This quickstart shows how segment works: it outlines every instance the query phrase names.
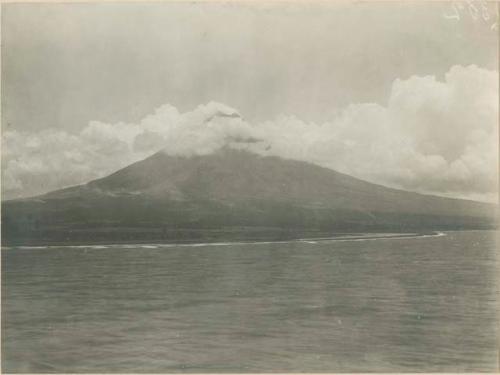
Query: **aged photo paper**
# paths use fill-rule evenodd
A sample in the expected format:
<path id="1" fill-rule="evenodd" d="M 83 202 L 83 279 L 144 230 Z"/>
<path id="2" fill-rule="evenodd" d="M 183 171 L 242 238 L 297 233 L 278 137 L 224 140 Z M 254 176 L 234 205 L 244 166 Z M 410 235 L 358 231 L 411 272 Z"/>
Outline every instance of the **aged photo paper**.
<path id="1" fill-rule="evenodd" d="M 494 373 L 499 371 L 498 134 L 499 117 L 498 2 L 468 1 L 157 1 L 1 2 L 1 373 Z"/>

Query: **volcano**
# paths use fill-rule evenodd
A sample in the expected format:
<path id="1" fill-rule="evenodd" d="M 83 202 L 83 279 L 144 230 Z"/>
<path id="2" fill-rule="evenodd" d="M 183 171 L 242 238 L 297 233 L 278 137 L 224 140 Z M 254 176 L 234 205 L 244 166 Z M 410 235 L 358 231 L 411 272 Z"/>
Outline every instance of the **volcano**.
<path id="1" fill-rule="evenodd" d="M 9 245 L 144 242 L 165 242 L 274 239 L 362 232 L 419 232 L 439 230 L 490 229 L 496 226 L 496 205 L 472 201 L 439 197 L 394 189 L 371 183 L 325 168 L 304 162 L 254 154 L 246 151 L 225 148 L 213 154 L 187 157 L 173 156 L 160 152 L 105 177 L 80 185 L 55 191 L 36 197 L 2 202 L 2 244 Z"/>

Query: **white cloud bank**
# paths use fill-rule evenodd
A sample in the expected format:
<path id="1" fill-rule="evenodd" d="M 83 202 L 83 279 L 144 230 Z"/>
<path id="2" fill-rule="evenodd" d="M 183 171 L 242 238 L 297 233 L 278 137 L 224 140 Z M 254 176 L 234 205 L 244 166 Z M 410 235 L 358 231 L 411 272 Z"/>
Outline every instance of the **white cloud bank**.
<path id="1" fill-rule="evenodd" d="M 498 73 L 473 66 L 453 66 L 441 82 L 433 76 L 417 77 L 394 81 L 386 107 L 375 103 L 351 104 L 330 121 L 320 124 L 307 122 L 293 116 L 282 115 L 276 119 L 254 124 L 246 122 L 235 109 L 219 103 L 202 104 L 191 112 L 181 113 L 173 106 L 165 104 L 137 124 L 91 122 L 77 135 L 60 130 L 47 129 L 35 134 L 8 130 L 2 134 L 2 181 L 4 197 L 8 198 L 32 195 L 71 185 L 82 183 L 103 176 L 162 149 L 168 154 L 185 156 L 209 154 L 225 146 L 244 148 L 257 153 L 307 161 L 327 167 L 373 182 L 420 192 L 484 200 L 496 200 L 498 180 Z"/>

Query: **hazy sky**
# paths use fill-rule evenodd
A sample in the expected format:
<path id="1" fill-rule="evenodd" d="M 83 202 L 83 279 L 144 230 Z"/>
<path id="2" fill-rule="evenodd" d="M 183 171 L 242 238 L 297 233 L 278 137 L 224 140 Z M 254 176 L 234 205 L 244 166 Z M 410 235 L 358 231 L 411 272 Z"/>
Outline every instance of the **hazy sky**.
<path id="1" fill-rule="evenodd" d="M 494 195 L 497 171 L 498 67 L 498 17 L 494 4 L 469 3 L 405 3 L 347 2 L 303 4 L 283 3 L 184 3 L 2 4 L 2 169 L 4 197 L 25 196 L 97 178 L 162 148 L 175 154 L 180 140 L 186 145 L 183 154 L 211 152 L 239 132 L 261 139 L 269 153 L 313 162 L 382 184 L 444 195 L 489 199 Z M 210 116 L 230 111 L 243 117 L 228 120 Z"/>

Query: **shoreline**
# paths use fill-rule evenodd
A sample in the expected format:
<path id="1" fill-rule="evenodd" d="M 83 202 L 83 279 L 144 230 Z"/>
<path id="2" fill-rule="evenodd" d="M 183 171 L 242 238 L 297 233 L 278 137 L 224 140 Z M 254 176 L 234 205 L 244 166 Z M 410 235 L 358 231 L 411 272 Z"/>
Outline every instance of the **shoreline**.
<path id="1" fill-rule="evenodd" d="M 1 250 L 24 249 L 38 249 L 61 248 L 87 248 L 98 249 L 121 248 L 133 248 L 152 249 L 178 247 L 203 247 L 220 246 L 243 245 L 255 245 L 293 243 L 304 243 L 313 244 L 331 242 L 341 242 L 362 241 L 379 240 L 402 239 L 410 239 L 447 236 L 442 230 L 422 233 L 361 233 L 335 236 L 331 237 L 313 237 L 283 240 L 228 241 L 220 242 L 158 243 L 145 242 L 141 243 L 87 244 L 80 244 L 28 245 L 1 246 Z"/>

